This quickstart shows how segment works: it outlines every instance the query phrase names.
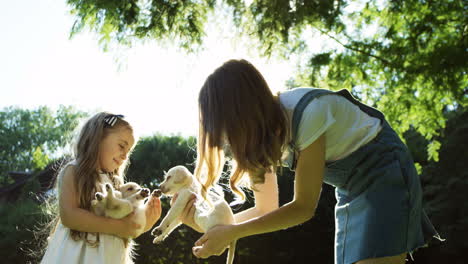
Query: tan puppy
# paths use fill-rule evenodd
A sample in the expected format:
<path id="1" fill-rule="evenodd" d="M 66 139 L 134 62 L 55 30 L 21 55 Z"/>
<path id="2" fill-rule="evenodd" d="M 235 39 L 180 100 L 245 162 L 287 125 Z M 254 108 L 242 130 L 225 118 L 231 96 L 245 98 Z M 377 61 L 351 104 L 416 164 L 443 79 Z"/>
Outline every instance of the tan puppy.
<path id="1" fill-rule="evenodd" d="M 114 189 L 111 184 L 107 183 L 104 185 L 103 192 L 96 192 L 95 199 L 91 203 L 91 208 L 96 215 L 104 216 L 116 219 L 120 219 L 133 212 L 135 213 L 133 217 L 134 221 L 142 227 L 138 230 L 138 234 L 141 234 L 146 224 L 146 217 L 145 213 L 146 207 L 144 201 L 149 195 L 149 189 L 139 187 L 141 186 L 133 182 L 129 182 L 120 186 L 119 190 Z"/>
<path id="2" fill-rule="evenodd" d="M 211 202 L 212 206 L 203 199 L 201 195 L 201 185 L 195 177 L 183 166 L 177 166 L 170 169 L 165 175 L 165 179 L 160 185 L 160 190 L 164 195 L 169 196 L 178 195 L 176 200 L 171 207 L 159 226 L 153 229 L 152 235 L 156 236 L 152 243 L 158 243 L 164 240 L 175 228 L 181 224 L 180 217 L 184 209 L 192 194 L 196 194 L 198 202 L 194 204 L 196 208 L 194 218 L 195 223 L 205 232 L 217 225 L 225 225 L 234 223 L 234 216 L 231 209 L 222 196 L 210 194 Z M 236 241 L 233 241 L 229 247 L 227 262 L 229 264 L 233 263 Z"/>

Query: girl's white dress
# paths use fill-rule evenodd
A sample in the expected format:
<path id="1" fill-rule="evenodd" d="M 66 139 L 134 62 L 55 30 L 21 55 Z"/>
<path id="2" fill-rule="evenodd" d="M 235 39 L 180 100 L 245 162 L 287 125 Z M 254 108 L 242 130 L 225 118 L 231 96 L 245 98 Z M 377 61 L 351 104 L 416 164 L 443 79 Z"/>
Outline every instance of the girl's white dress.
<path id="1" fill-rule="evenodd" d="M 48 238 L 48 247 L 40 264 L 106 264 L 133 263 L 121 238 L 111 235 L 99 233 L 99 239 L 100 241 L 98 247 L 93 247 L 83 240 L 74 241 L 71 235 L 70 229 L 59 223 L 54 233 Z M 103 174 L 100 178 L 105 182 L 113 184 L 107 175 Z M 92 234 L 88 234 L 88 239 L 94 242 L 96 237 Z M 59 175 L 59 184 L 62 175 Z"/>

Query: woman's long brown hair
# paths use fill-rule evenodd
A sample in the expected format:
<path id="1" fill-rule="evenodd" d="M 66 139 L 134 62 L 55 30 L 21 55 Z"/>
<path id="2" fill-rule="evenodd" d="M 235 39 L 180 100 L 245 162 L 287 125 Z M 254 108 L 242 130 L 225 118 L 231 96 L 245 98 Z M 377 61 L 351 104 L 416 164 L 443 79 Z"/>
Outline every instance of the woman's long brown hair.
<path id="1" fill-rule="evenodd" d="M 239 188 L 239 184 L 247 174 L 252 184 L 263 183 L 265 172 L 276 171 L 276 167 L 281 161 L 282 149 L 287 139 L 288 130 L 286 116 L 279 103 L 278 98 L 274 96 L 260 72 L 246 60 L 230 60 L 214 71 L 206 80 L 199 93 L 199 113 L 200 123 L 197 147 L 198 156 L 196 164 L 195 175 L 203 183 L 203 196 L 206 197 L 206 191 L 217 182 L 223 170 L 225 157 L 224 148 L 229 145 L 233 158 L 233 165 L 231 169 L 230 182 L 231 189 L 241 200 L 245 200 L 245 193 Z"/>

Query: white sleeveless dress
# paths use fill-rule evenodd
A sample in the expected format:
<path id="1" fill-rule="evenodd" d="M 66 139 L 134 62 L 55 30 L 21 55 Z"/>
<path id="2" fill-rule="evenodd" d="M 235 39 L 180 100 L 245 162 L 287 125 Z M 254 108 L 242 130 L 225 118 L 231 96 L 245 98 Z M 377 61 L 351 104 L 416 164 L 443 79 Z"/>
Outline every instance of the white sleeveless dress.
<path id="1" fill-rule="evenodd" d="M 100 241 L 98 246 L 93 247 L 83 240 L 74 241 L 71 235 L 70 229 L 66 227 L 59 222 L 54 233 L 48 238 L 48 246 L 41 262 L 41 264 L 61 264 L 65 263 L 70 264 L 118 264 L 120 263 L 129 264 L 133 263 L 130 257 L 122 239 L 112 235 L 99 233 L 99 239 Z M 103 174 L 100 176 L 102 183 L 108 182 L 113 184 L 107 175 Z M 95 241 L 96 237 L 92 234 L 88 234 L 88 240 Z M 58 176 L 60 185 L 60 179 L 64 170 Z"/>

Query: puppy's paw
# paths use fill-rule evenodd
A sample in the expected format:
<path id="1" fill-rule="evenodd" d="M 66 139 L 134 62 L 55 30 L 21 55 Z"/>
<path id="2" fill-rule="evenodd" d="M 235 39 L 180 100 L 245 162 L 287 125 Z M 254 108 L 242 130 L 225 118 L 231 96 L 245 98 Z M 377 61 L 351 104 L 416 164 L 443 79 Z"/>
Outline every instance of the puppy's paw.
<path id="1" fill-rule="evenodd" d="M 122 181 L 121 182 L 121 177 L 119 176 L 114 175 L 112 179 L 114 186 L 116 186 L 116 188 L 120 188 Z"/>
<path id="2" fill-rule="evenodd" d="M 106 190 L 108 191 L 112 188 L 111 184 L 107 183 L 105 185 Z"/>
<path id="3" fill-rule="evenodd" d="M 140 195 L 144 198 L 148 197 L 150 192 L 151 191 L 147 188 L 144 188 L 140 190 Z"/>
<path id="4" fill-rule="evenodd" d="M 96 194 L 95 192 L 95 197 L 97 201 L 102 201 L 104 199 L 104 195 L 102 193 L 98 192 Z"/>
<path id="5" fill-rule="evenodd" d="M 158 244 L 162 242 L 163 240 L 163 236 L 158 236 L 154 238 L 153 243 L 154 244 Z"/>
<path id="6" fill-rule="evenodd" d="M 162 231 L 161 226 L 157 226 L 159 227 L 154 228 L 151 233 L 155 237 L 153 241 L 154 245 L 155 244 L 159 243 L 163 241 L 165 237 L 165 235 L 163 235 L 163 229 Z"/>
<path id="7" fill-rule="evenodd" d="M 158 227 L 154 228 L 151 233 L 151 235 L 156 236 L 156 237 L 161 236 L 162 232 L 161 228 L 160 227 L 159 225 Z"/>
<path id="8" fill-rule="evenodd" d="M 160 197 L 162 194 L 161 190 L 160 189 L 156 189 L 152 192 L 152 196 L 156 197 Z"/>

